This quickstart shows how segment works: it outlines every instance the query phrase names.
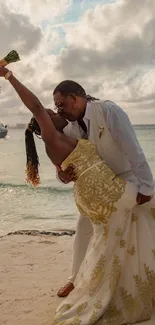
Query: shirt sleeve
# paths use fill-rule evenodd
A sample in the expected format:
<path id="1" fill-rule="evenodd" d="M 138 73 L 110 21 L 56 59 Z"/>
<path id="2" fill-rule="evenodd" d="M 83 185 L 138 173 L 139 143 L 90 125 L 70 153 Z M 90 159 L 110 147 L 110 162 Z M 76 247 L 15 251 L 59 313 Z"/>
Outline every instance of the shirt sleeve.
<path id="1" fill-rule="evenodd" d="M 148 196 L 152 195 L 154 188 L 154 182 L 151 170 L 145 156 L 143 151 L 139 143 L 134 129 L 129 119 L 127 114 L 118 106 L 114 103 L 111 102 L 108 106 L 107 114 L 106 118 L 108 127 L 109 127 L 111 134 L 114 140 L 126 156 L 131 166 L 132 171 L 138 180 L 140 185 L 139 192 L 144 195 Z"/>

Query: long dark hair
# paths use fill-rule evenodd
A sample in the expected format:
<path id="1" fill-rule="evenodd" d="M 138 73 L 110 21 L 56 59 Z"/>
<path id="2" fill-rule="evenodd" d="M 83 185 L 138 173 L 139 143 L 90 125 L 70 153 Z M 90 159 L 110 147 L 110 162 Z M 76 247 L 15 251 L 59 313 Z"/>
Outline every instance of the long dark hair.
<path id="1" fill-rule="evenodd" d="M 39 160 L 38 156 L 34 139 L 33 133 L 35 133 L 38 137 L 41 136 L 41 131 L 39 126 L 35 118 L 33 117 L 32 117 L 29 124 L 28 125 L 26 130 L 25 131 L 25 138 L 26 158 L 27 158 L 26 165 L 26 179 L 27 183 L 29 183 L 35 186 L 35 187 L 39 185 L 40 184 L 39 169 Z"/>

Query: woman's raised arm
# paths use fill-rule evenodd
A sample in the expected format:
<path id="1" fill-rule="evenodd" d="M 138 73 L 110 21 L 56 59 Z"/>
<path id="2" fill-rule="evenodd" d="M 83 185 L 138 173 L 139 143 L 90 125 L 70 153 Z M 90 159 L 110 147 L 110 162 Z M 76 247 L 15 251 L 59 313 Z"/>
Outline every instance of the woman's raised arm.
<path id="1" fill-rule="evenodd" d="M 0 68 L 0 77 L 4 77 L 7 81 L 8 80 L 15 90 L 24 104 L 32 113 L 36 119 L 39 125 L 41 130 L 42 138 L 46 144 L 50 142 L 52 145 L 52 141 L 56 146 L 56 141 L 59 139 L 58 134 L 51 119 L 49 115 L 42 104 L 36 96 L 26 87 L 17 79 L 13 76 L 12 72 L 5 68 L 1 67 Z"/>

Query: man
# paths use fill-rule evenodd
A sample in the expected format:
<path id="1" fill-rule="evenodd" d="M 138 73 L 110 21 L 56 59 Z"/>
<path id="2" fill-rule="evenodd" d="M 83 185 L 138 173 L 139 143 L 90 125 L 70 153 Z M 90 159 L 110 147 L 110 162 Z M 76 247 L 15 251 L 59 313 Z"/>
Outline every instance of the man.
<path id="1" fill-rule="evenodd" d="M 59 113 L 70 122 L 64 131 L 67 135 L 78 138 L 88 138 L 91 142 L 95 144 L 99 154 L 117 175 L 128 181 L 135 183 L 137 187 L 137 204 L 141 205 L 151 200 L 154 188 L 154 183 L 151 171 L 136 136 L 135 132 L 127 115 L 121 108 L 114 103 L 108 100 L 104 101 L 96 100 L 90 96 L 86 96 L 85 90 L 77 83 L 73 81 L 67 80 L 60 83 L 55 89 L 53 93 L 54 97 L 54 101 Z M 76 234 L 74 243 L 73 254 L 72 273 L 66 285 L 58 291 L 58 296 L 63 297 L 67 296 L 74 288 L 74 284 L 76 277 L 85 255 L 93 232 L 93 230 L 90 219 L 81 215 L 78 221 Z M 74 170 L 74 166 L 70 166 L 64 171 L 58 169 L 58 178 L 65 183 L 76 180 L 76 175 Z"/>

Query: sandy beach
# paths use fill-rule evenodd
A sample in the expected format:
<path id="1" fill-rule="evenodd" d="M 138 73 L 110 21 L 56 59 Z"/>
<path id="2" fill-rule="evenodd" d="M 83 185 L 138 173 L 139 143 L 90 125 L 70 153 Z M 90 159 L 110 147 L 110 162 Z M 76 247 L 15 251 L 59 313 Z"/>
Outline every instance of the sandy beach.
<path id="1" fill-rule="evenodd" d="M 68 277 L 71 265 L 72 251 L 72 247 L 74 236 L 65 235 L 56 237 L 56 236 L 45 235 L 38 232 L 34 232 L 33 235 L 30 231 L 29 235 L 22 234 L 5 236 L 0 238 L 0 325 L 44 325 L 47 323 L 50 325 L 50 318 L 52 323 L 53 314 L 56 308 L 59 304 L 61 300 L 56 294 L 61 285 L 63 285 Z M 155 314 L 151 321 L 139 323 L 142 325 L 151 325 L 155 324 Z"/>
<path id="2" fill-rule="evenodd" d="M 61 300 L 56 294 L 59 287 L 64 284 L 69 274 L 69 269 L 71 265 L 71 254 L 73 237 L 67 236 L 59 237 L 40 235 L 36 236 L 26 235 L 11 235 L 0 238 L 0 325 L 44 325 L 52 317 L 55 310 Z"/>

